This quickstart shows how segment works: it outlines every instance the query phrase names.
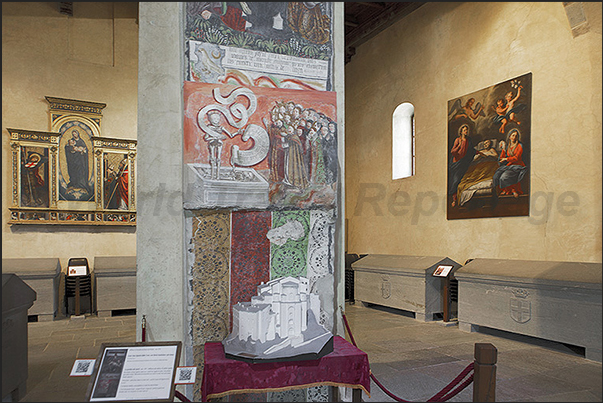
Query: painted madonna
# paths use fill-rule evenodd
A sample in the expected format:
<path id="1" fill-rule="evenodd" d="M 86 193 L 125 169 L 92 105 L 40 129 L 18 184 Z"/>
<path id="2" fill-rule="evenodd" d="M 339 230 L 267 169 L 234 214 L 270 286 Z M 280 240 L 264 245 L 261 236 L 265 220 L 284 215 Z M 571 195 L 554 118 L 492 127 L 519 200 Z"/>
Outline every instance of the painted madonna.
<path id="1" fill-rule="evenodd" d="M 81 124 L 70 124 L 66 125 L 61 128 L 62 136 L 60 143 L 62 150 L 60 161 L 60 177 L 59 181 L 60 185 L 60 200 L 77 201 L 94 201 L 94 180 L 92 146 L 90 129 Z"/>

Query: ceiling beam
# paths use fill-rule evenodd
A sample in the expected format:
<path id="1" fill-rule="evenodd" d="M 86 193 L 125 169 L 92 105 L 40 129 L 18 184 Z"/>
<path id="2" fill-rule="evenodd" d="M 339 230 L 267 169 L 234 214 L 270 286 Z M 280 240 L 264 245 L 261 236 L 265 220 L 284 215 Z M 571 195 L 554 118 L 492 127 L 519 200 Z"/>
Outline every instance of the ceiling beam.
<path id="1" fill-rule="evenodd" d="M 346 47 L 356 47 L 370 39 L 383 30 L 426 3 L 419 2 L 390 2 L 388 3 L 381 3 L 387 5 L 381 11 L 377 13 L 368 21 L 358 25 L 350 30 L 345 36 Z M 366 3 L 359 4 L 375 4 L 377 3 Z"/>
<path id="2" fill-rule="evenodd" d="M 386 5 L 380 2 L 358 2 L 358 4 L 379 9 L 384 9 Z"/>

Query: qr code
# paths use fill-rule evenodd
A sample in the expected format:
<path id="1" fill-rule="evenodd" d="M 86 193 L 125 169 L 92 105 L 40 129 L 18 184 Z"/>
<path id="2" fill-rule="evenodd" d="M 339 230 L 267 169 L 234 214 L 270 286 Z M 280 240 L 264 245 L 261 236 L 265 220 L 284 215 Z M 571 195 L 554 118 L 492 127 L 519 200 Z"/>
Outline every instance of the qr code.
<path id="1" fill-rule="evenodd" d="M 190 381 L 192 376 L 193 371 L 192 368 L 182 368 L 180 371 L 180 381 Z"/>
<path id="2" fill-rule="evenodd" d="M 87 373 L 91 364 L 91 361 L 81 361 L 77 363 L 77 367 L 76 368 L 75 373 Z"/>

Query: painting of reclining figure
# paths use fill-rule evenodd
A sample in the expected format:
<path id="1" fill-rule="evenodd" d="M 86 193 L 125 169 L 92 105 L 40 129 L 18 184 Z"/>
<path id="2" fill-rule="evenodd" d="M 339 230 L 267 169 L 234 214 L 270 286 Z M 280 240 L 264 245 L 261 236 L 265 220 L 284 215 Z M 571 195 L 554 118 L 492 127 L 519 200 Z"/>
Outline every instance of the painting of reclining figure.
<path id="1" fill-rule="evenodd" d="M 249 208 L 331 206 L 335 205 L 338 167 L 337 152 L 336 93 L 327 91 L 300 90 L 235 86 L 203 83 L 185 82 L 184 161 L 187 165 L 186 171 L 188 186 L 185 196 L 185 208 L 228 207 Z"/>
<path id="2" fill-rule="evenodd" d="M 517 216 L 529 216 L 530 192 L 531 111 L 532 73 L 523 75 L 461 97 L 448 101 L 448 166 L 447 219 Z"/>

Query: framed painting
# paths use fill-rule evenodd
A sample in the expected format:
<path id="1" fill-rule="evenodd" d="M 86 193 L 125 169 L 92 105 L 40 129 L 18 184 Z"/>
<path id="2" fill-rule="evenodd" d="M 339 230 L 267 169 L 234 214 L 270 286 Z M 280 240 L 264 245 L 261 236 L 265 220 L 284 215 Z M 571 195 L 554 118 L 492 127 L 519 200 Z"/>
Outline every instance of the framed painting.
<path id="1" fill-rule="evenodd" d="M 12 204 L 9 224 L 61 224 L 92 225 L 136 225 L 135 171 L 137 141 L 133 140 L 100 137 L 101 111 L 105 104 L 46 97 L 50 104 L 51 132 L 42 132 L 18 129 L 8 129 L 12 152 Z"/>
<path id="2" fill-rule="evenodd" d="M 92 102 L 50 97 L 45 97 L 50 106 L 51 131 L 60 133 L 58 178 L 59 188 L 59 204 L 66 205 L 76 201 L 78 206 L 86 208 L 93 209 L 96 201 L 94 187 L 95 180 L 94 157 L 92 151 L 92 138 L 100 136 L 100 127 L 102 116 L 102 109 L 107 105 Z"/>
<path id="3" fill-rule="evenodd" d="M 96 211 L 103 211 L 98 220 L 106 223 L 111 222 L 128 223 L 135 220 L 136 194 L 136 140 L 131 140 L 100 137 L 93 139 L 96 170 Z"/>
<path id="4" fill-rule="evenodd" d="M 55 133 L 12 129 L 7 128 L 10 136 L 12 175 L 12 206 L 22 208 L 22 210 L 11 210 L 11 221 L 49 221 L 51 217 L 50 213 L 56 206 L 57 195 L 56 191 L 57 153 L 60 136 Z"/>
<path id="5" fill-rule="evenodd" d="M 459 219 L 493 217 L 528 216 L 530 200 L 531 109 L 532 87 L 532 74 L 528 73 L 481 90 L 448 101 L 448 154 L 447 219 Z"/>

